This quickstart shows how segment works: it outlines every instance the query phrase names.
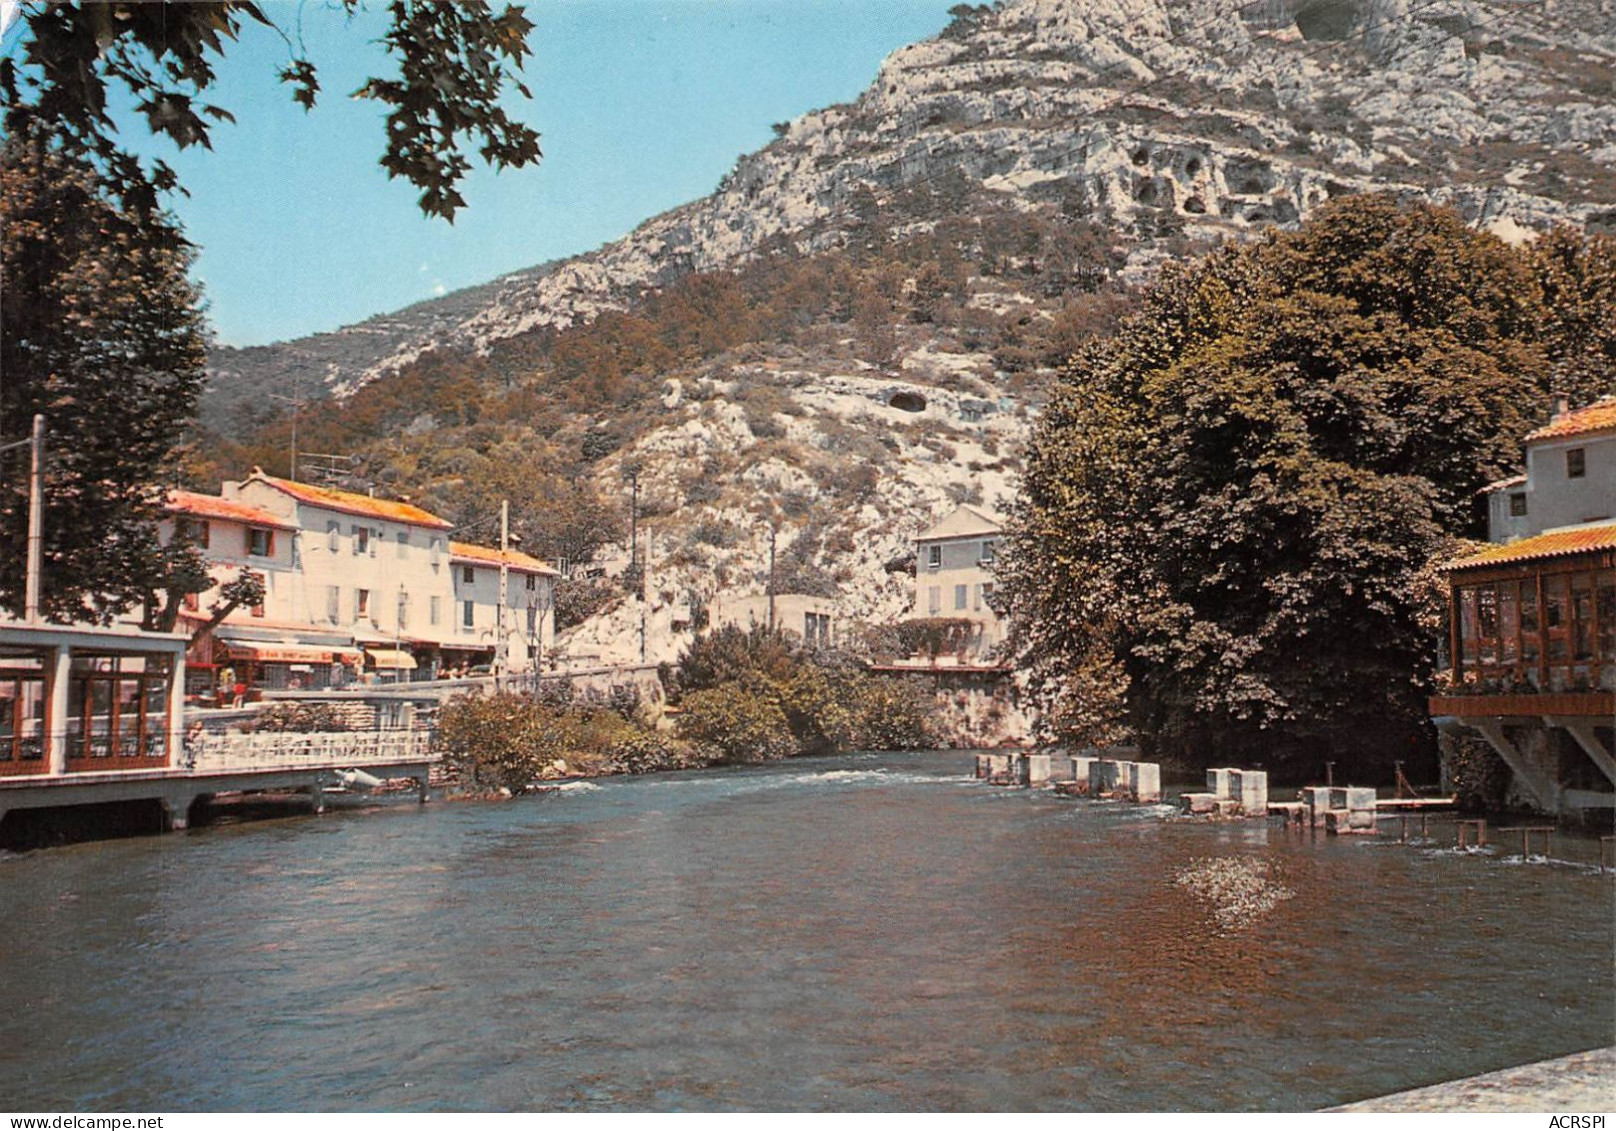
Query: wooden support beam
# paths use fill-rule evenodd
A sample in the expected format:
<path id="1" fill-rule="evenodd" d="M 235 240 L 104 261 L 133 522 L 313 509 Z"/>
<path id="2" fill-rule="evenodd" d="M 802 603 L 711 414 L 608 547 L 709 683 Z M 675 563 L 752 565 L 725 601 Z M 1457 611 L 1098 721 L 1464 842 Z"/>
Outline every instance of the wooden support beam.
<path id="1" fill-rule="evenodd" d="M 1538 804 L 1551 813 L 1558 810 L 1558 788 L 1556 784 L 1533 768 L 1505 732 L 1500 720 L 1480 718 L 1465 720 L 1484 736 L 1517 777 L 1533 795 Z"/>
<path id="2" fill-rule="evenodd" d="M 1569 732 L 1603 774 L 1616 785 L 1616 759 L 1600 740 L 1595 728 L 1597 720 L 1590 718 L 1559 716 L 1544 716 L 1544 723 L 1552 727 L 1560 727 Z"/>

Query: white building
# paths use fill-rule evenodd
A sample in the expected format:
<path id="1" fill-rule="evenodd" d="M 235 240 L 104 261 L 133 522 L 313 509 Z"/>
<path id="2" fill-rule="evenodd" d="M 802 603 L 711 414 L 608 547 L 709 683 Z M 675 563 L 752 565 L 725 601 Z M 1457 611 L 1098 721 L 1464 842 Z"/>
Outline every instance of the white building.
<path id="1" fill-rule="evenodd" d="M 497 612 L 500 550 L 450 541 L 451 523 L 405 500 L 393 500 L 276 478 L 256 469 L 245 481 L 224 484 L 222 497 L 175 491 L 169 502 L 168 537 L 183 529 L 202 549 L 217 580 L 230 580 L 244 566 L 265 580 L 264 605 L 235 611 L 193 653 L 193 694 L 202 695 L 206 683 L 244 683 L 251 688 L 321 688 L 361 679 L 428 678 L 442 669 L 494 665 L 503 628 L 507 671 L 526 671 L 553 644 L 554 570 L 528 555 L 507 551 L 508 612 L 502 624 Z M 188 615 L 193 624 L 206 619 L 200 607 Z"/>
<path id="2" fill-rule="evenodd" d="M 840 641 L 841 613 L 837 599 L 793 593 L 781 593 L 771 596 L 764 594 L 731 597 L 720 593 L 714 598 L 709 610 L 710 628 L 733 626 L 746 630 L 771 625 L 777 629 L 793 634 L 809 647 L 828 648 Z"/>
<path id="3" fill-rule="evenodd" d="M 1487 490 L 1490 541 L 1506 543 L 1561 528 L 1608 522 L 1616 518 L 1616 397 L 1608 397 L 1572 412 L 1562 404 L 1549 424 L 1526 436 L 1526 474 L 1491 485 Z"/>
<path id="4" fill-rule="evenodd" d="M 543 562 L 524 553 L 457 542 L 450 543 L 450 556 L 453 567 L 453 633 L 450 646 L 466 649 L 486 646 L 499 640 L 499 583 L 502 559 L 505 565 L 507 594 L 504 626 L 507 670 L 520 673 L 536 667 L 554 646 L 554 583 L 559 573 Z"/>
<path id="5" fill-rule="evenodd" d="M 985 511 L 963 504 L 916 538 L 915 600 L 910 619 L 950 618 L 968 620 L 979 627 L 978 651 L 985 651 L 1004 640 L 1004 625 L 991 605 L 995 582 L 992 570 L 1003 536 L 1004 522 Z"/>

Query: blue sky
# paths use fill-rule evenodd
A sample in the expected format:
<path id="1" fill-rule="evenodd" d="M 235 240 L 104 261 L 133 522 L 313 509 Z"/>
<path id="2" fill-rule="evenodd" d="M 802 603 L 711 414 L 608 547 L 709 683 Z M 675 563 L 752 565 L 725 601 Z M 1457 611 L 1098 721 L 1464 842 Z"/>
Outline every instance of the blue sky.
<path id="1" fill-rule="evenodd" d="M 213 101 L 235 113 L 238 122 L 215 127 L 212 151 L 173 152 L 129 122 L 126 141 L 171 161 L 191 195 L 172 204 L 201 253 L 197 267 L 219 340 L 234 345 L 260 344 L 330 329 L 528 266 L 598 247 L 659 212 L 711 192 L 738 156 L 768 143 L 771 123 L 859 95 L 892 49 L 941 31 L 954 0 L 538 0 L 527 5 L 534 53 L 525 70 L 534 101 L 511 100 L 510 107 L 541 132 L 545 159 L 536 167 L 496 174 L 478 167 L 462 190 L 468 202 L 453 225 L 421 217 L 411 185 L 389 180 L 376 164 L 383 140 L 380 108 L 346 96 L 387 61 L 374 41 L 387 23 L 380 0 L 352 23 L 317 1 L 267 0 L 264 7 L 290 35 L 297 29 L 321 76 L 321 103 L 306 116 L 274 76 L 289 58 L 286 44 L 270 30 L 251 26 L 220 67 Z"/>

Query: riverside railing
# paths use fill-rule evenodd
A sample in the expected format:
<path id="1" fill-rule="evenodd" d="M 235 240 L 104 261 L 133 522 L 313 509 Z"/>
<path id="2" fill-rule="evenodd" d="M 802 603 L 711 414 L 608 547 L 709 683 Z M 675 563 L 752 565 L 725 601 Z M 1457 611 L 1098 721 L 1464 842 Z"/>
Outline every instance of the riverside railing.
<path id="1" fill-rule="evenodd" d="M 438 760 L 431 752 L 431 734 L 424 730 L 391 730 L 311 733 L 277 732 L 238 734 L 204 734 L 187 740 L 182 766 L 197 773 L 231 772 L 286 767 L 327 767 L 336 768 L 430 762 Z"/>

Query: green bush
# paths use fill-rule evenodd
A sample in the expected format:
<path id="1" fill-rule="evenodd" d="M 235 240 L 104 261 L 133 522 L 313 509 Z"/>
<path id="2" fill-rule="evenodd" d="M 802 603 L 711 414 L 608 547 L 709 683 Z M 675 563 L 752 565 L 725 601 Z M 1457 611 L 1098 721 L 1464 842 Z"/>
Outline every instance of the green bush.
<path id="1" fill-rule="evenodd" d="M 875 677 L 866 679 L 860 704 L 863 726 L 861 748 L 875 750 L 927 749 L 938 744 L 931 721 L 936 711 L 936 696 L 924 680 L 912 677 L 899 679 Z"/>
<path id="2" fill-rule="evenodd" d="M 727 683 L 722 686 L 690 692 L 683 698 L 683 713 L 679 719 L 679 731 L 706 759 L 717 762 L 750 762 L 776 760 L 798 753 L 798 744 L 791 731 L 784 713 L 774 697 L 745 688 L 738 683 Z"/>
<path id="3" fill-rule="evenodd" d="M 565 684 L 557 684 L 541 696 L 502 693 L 489 696 L 464 696 L 451 700 L 440 712 L 436 744 L 451 767 L 472 784 L 518 790 L 543 777 L 556 775 L 556 762 L 565 763 L 566 773 L 588 775 L 611 772 L 625 765 L 645 766 L 657 736 L 632 722 L 612 708 L 564 693 Z"/>
<path id="4" fill-rule="evenodd" d="M 640 729 L 616 742 L 610 749 L 608 754 L 615 772 L 634 774 L 686 768 L 701 764 L 701 760 L 690 747 L 670 734 Z"/>

